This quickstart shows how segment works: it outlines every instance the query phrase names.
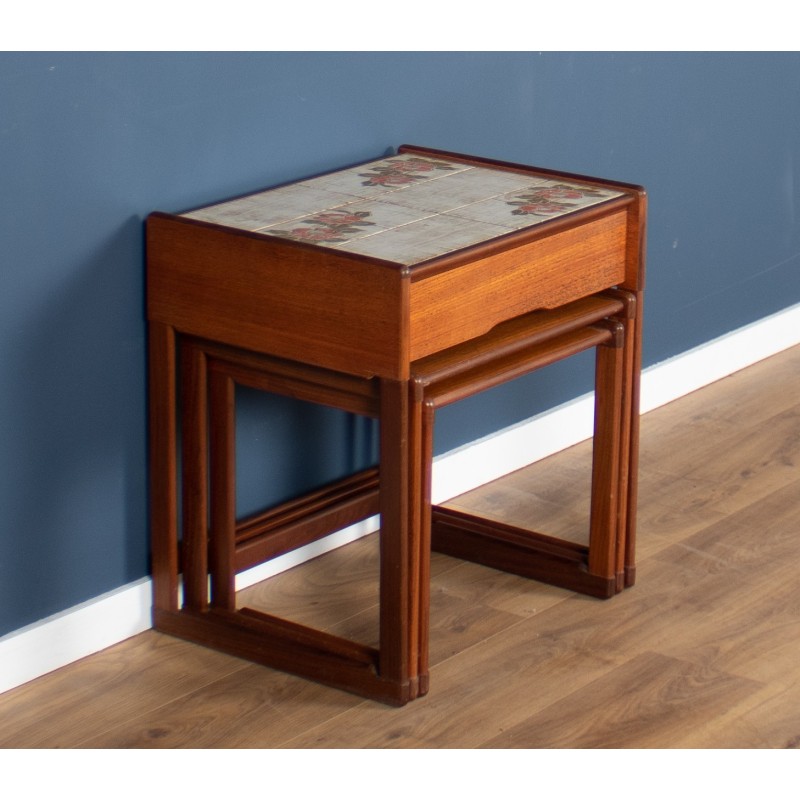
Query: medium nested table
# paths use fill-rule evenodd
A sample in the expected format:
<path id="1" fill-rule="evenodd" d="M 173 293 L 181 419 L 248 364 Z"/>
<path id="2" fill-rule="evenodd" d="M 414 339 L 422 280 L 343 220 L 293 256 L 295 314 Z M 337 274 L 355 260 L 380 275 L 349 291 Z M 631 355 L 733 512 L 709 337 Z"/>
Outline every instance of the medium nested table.
<path id="1" fill-rule="evenodd" d="M 396 155 L 181 214 L 153 213 L 147 221 L 147 305 L 149 317 L 154 625 L 158 630 L 397 706 L 428 692 L 428 588 L 430 548 L 604 599 L 633 584 L 641 324 L 646 196 L 641 187 L 406 145 Z M 430 472 L 435 411 L 443 406 L 593 347 L 596 353 L 594 446 L 589 546 L 430 505 Z M 380 420 L 379 465 L 248 518 L 237 518 L 235 496 L 235 393 L 237 384 L 317 403 Z M 377 648 L 236 604 L 235 574 L 374 514 L 380 513 L 380 633 Z"/>

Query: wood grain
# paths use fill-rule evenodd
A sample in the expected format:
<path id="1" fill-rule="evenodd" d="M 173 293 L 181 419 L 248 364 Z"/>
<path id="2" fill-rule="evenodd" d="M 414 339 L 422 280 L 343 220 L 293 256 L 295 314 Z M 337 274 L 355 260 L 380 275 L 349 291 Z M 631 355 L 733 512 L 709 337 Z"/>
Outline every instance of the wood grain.
<path id="1" fill-rule="evenodd" d="M 148 318 L 152 321 L 167 321 L 180 331 L 243 348 L 362 375 L 402 375 L 406 352 L 402 319 L 408 289 L 400 271 L 365 259 L 326 251 L 324 257 L 297 243 L 204 224 L 157 212 L 148 218 Z M 396 314 L 385 313 L 388 308 L 396 309 Z"/>
<path id="2" fill-rule="evenodd" d="M 724 713 L 731 704 L 745 699 L 759 687 L 757 683 L 655 653 L 643 653 L 563 699 L 486 742 L 485 747 L 517 748 L 602 747 L 610 748 L 679 746 L 688 731 L 702 725 L 707 718 Z M 582 721 L 576 726 L 576 717 Z"/>
<path id="3" fill-rule="evenodd" d="M 410 284 L 410 354 L 414 360 L 483 334 L 502 321 L 540 308 L 553 308 L 621 283 L 625 275 L 626 213 L 621 212 L 522 246 L 510 251 L 479 259 L 454 271 L 443 272 Z"/>

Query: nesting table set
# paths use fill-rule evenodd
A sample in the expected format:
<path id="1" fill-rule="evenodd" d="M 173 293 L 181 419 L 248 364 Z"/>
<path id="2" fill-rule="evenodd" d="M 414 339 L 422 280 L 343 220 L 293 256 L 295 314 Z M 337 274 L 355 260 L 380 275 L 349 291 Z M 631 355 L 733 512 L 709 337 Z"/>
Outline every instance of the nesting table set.
<path id="1" fill-rule="evenodd" d="M 605 599 L 634 583 L 638 409 L 646 199 L 641 187 L 406 145 L 395 155 L 181 214 L 153 213 L 147 220 L 147 303 L 149 324 L 152 567 L 155 629 L 392 705 L 402 705 L 428 691 L 429 566 L 431 549 Z M 581 545 L 431 504 L 432 439 L 437 409 L 589 349 L 595 349 L 595 417 L 589 545 Z M 236 514 L 235 435 L 235 386 L 244 386 L 328 406 L 379 420 L 379 465 L 242 520 Z M 380 517 L 379 646 L 371 647 L 253 609 L 236 607 L 235 574 L 378 513 Z"/>

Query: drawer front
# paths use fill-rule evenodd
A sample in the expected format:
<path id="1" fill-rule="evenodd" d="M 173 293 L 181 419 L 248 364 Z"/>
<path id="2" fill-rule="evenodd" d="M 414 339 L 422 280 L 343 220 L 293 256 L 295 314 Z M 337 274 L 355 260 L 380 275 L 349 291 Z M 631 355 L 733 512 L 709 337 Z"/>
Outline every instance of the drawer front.
<path id="1" fill-rule="evenodd" d="M 502 321 L 540 308 L 552 308 L 621 283 L 625 280 L 627 215 L 624 210 L 579 226 L 420 280 L 410 285 L 410 356 L 412 361 L 483 334 Z"/>

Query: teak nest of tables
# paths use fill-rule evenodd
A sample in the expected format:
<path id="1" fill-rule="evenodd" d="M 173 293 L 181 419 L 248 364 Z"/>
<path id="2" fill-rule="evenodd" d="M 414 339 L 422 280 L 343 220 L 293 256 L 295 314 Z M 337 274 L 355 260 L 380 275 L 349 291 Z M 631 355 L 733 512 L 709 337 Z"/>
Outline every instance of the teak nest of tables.
<path id="1" fill-rule="evenodd" d="M 147 220 L 147 303 L 149 323 L 154 624 L 156 629 L 395 706 L 427 693 L 430 548 L 598 597 L 609 597 L 633 583 L 638 432 L 638 405 L 646 197 L 641 187 L 405 145 L 393 156 L 182 214 L 153 213 Z M 433 424 L 436 409 L 592 347 L 596 352 L 594 452 L 589 547 L 430 505 Z M 239 384 L 379 419 L 380 453 L 378 466 L 246 519 L 237 519 L 235 496 L 235 387 Z M 380 513 L 380 627 L 378 647 L 367 646 L 249 608 L 236 608 L 235 574 L 374 514 Z"/>

